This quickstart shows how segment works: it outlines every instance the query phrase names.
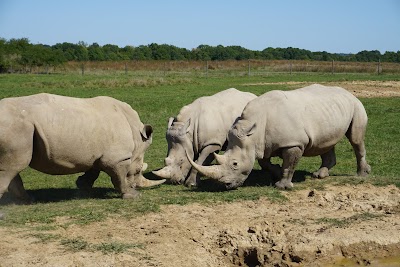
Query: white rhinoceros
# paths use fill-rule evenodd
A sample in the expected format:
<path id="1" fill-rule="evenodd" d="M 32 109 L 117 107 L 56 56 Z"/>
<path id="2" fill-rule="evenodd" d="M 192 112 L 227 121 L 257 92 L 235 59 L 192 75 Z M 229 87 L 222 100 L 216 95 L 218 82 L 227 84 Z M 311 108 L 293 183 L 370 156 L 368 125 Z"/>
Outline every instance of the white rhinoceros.
<path id="1" fill-rule="evenodd" d="M 115 188 L 121 192 L 123 198 L 134 198 L 137 194 L 135 187 L 145 187 L 160 184 L 166 180 L 154 181 L 145 179 L 142 174 L 147 165 L 143 161 L 144 153 L 152 141 L 152 127 L 141 122 L 137 112 L 127 104 L 112 98 L 103 96 L 87 99 L 82 99 L 41 93 L 29 96 L 1 99 L 0 107 L 0 198 L 7 189 L 22 200 L 29 201 L 29 197 L 25 190 L 19 173 L 28 166 L 46 174 L 58 175 L 85 172 L 77 181 L 78 188 L 90 189 L 101 171 L 106 172 L 110 177 Z"/>
<path id="2" fill-rule="evenodd" d="M 367 114 L 361 102 L 354 96 L 343 88 L 318 85 L 312 85 L 307 87 L 291 91 L 270 91 L 249 102 L 238 121 L 232 126 L 228 136 L 228 146 L 224 155 L 215 155 L 217 162 L 221 165 L 207 166 L 200 166 L 189 159 L 191 164 L 201 173 L 222 183 L 229 189 L 237 188 L 246 180 L 253 167 L 254 162 L 257 158 L 261 167 L 271 171 L 274 176 L 279 176 L 280 180 L 274 184 L 281 189 L 293 187 L 292 178 L 296 164 L 302 156 L 321 156 L 322 162 L 320 169 L 312 175 L 316 177 L 323 178 L 329 175 L 328 171 L 336 164 L 334 147 L 344 136 L 348 138 L 354 150 L 357 161 L 357 175 L 367 175 L 371 169 L 366 160 L 366 152 L 364 144 L 364 140 L 367 124 Z M 283 159 L 282 167 L 271 164 L 270 157 L 278 156 Z"/>
<path id="3" fill-rule="evenodd" d="M 192 103 L 182 108 L 176 118 L 170 118 L 166 134 L 166 138 L 168 143 L 168 152 L 164 169 L 152 172 L 160 177 L 170 179 L 174 183 L 181 183 L 188 177 L 185 183 L 188 186 L 196 186 L 200 180 L 195 169 L 191 170 L 191 166 L 186 157 L 185 150 L 196 163 L 208 165 L 213 161 L 213 152 L 221 150 L 226 142 L 228 132 L 232 125 L 239 116 L 248 102 L 256 98 L 256 95 L 246 92 L 242 92 L 233 88 L 231 88 L 220 92 L 211 96 L 200 97 Z"/>

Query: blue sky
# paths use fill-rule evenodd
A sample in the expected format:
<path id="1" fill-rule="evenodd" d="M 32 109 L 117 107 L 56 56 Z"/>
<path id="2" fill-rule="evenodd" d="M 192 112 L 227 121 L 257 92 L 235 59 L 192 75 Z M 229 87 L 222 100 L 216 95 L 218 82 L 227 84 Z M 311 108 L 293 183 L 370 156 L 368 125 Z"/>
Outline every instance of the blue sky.
<path id="1" fill-rule="evenodd" d="M 152 43 L 165 44 L 191 49 L 203 44 L 212 45 L 237 45 L 254 50 L 262 50 L 268 47 L 293 47 L 316 51 L 325 51 L 333 53 L 356 53 L 363 50 L 396 51 L 400 51 L 400 0 L 302 0 L 263 0 L 231 1 L 208 0 L 199 1 L 179 0 L 128 1 L 120 0 L 105 1 L 73 0 L 64 1 L 50 0 L 0 0 L 0 37 L 7 39 L 16 38 L 27 38 L 34 44 L 39 43 L 52 45 L 64 42 L 76 43 L 82 41 L 90 45 L 95 42 L 101 45 L 114 44 L 123 47 L 127 45 L 138 46 Z"/>

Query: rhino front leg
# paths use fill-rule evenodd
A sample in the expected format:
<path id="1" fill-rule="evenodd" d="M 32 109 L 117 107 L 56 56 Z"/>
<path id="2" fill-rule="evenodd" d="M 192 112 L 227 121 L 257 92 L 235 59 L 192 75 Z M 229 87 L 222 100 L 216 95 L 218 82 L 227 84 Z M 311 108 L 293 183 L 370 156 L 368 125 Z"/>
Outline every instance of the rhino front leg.
<path id="1" fill-rule="evenodd" d="M 202 150 L 197 160 L 196 161 L 197 164 L 202 165 L 209 165 L 214 159 L 214 152 L 218 152 L 221 148 L 221 146 L 217 145 L 209 145 Z M 188 177 L 185 182 L 185 186 L 190 187 L 194 187 L 199 185 L 200 181 L 200 175 L 196 169 L 192 168 Z"/>
<path id="2" fill-rule="evenodd" d="M 121 193 L 123 199 L 131 199 L 136 198 L 140 196 L 140 194 L 135 188 L 128 185 L 127 178 L 131 165 L 131 160 L 129 159 L 130 160 L 125 160 L 117 164 L 112 168 L 106 170 L 106 172 L 110 177 L 115 189 Z"/>
<path id="3" fill-rule="evenodd" d="M 262 158 L 264 159 L 259 159 L 258 162 L 262 169 L 270 172 L 275 180 L 275 181 L 280 179 L 282 176 L 282 174 L 280 166 L 277 164 L 272 164 L 270 160 L 272 159 L 270 158 Z"/>
<path id="4" fill-rule="evenodd" d="M 332 149 L 325 153 L 321 155 L 321 158 L 322 162 L 320 167 L 317 171 L 313 173 L 313 177 L 316 178 L 324 178 L 329 176 L 329 171 L 332 167 L 336 165 L 336 158 L 334 146 Z"/>
<path id="5" fill-rule="evenodd" d="M 289 148 L 284 148 L 282 151 L 282 156 L 283 160 L 282 167 L 282 176 L 281 180 L 275 183 L 275 187 L 282 189 L 289 189 L 293 187 L 292 179 L 294 172 L 295 168 L 301 157 L 303 153 L 303 150 L 298 147 L 293 147 Z"/>
<path id="6" fill-rule="evenodd" d="M 77 181 L 76 179 L 76 184 L 79 189 L 83 191 L 90 191 L 92 188 L 94 183 L 98 177 L 100 173 L 100 170 L 90 169 L 82 175 L 78 177 Z"/>

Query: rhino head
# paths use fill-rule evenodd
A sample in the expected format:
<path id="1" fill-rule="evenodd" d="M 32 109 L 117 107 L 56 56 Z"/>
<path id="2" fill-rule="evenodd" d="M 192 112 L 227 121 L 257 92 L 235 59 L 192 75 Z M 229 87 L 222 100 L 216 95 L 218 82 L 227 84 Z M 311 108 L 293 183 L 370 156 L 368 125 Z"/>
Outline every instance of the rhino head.
<path id="1" fill-rule="evenodd" d="M 166 135 L 168 146 L 168 153 L 165 159 L 165 167 L 157 171 L 153 171 L 154 174 L 158 176 L 166 179 L 170 179 L 170 183 L 176 183 L 180 184 L 183 183 L 188 174 L 191 169 L 191 165 L 187 158 L 186 153 L 193 159 L 194 155 L 193 144 L 189 137 L 190 125 L 190 119 L 185 122 L 177 122 L 174 118 L 170 118 Z"/>
<path id="2" fill-rule="evenodd" d="M 188 160 L 194 168 L 207 177 L 214 179 L 225 185 L 226 189 L 235 189 L 243 184 L 253 168 L 255 159 L 255 145 L 252 136 L 256 128 L 256 124 L 246 120 L 241 120 L 239 119 L 231 128 L 228 135 L 228 145 L 227 149 L 223 155 L 221 155 L 214 153 L 215 158 L 218 164 L 210 166 L 202 166 L 196 163 L 188 156 Z"/>

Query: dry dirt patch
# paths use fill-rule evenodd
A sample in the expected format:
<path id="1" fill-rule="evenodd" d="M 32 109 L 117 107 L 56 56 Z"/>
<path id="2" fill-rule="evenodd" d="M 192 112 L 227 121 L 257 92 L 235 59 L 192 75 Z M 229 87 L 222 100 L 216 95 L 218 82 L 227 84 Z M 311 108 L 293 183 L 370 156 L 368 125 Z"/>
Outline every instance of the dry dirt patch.
<path id="1" fill-rule="evenodd" d="M 346 89 L 358 97 L 372 98 L 381 97 L 400 97 L 400 81 L 344 81 L 340 82 L 326 82 L 321 84 L 329 86 L 337 86 L 342 87 Z M 257 83 L 245 84 L 251 86 L 264 85 L 283 84 L 293 86 L 293 89 L 303 87 L 313 83 L 299 82 L 279 82 L 277 83 Z"/>
<path id="2" fill-rule="evenodd" d="M 305 190 L 284 192 L 289 200 L 282 203 L 273 203 L 266 199 L 209 205 L 193 204 L 183 206 L 173 205 L 163 206 L 161 212 L 154 213 L 128 220 L 121 218 L 110 218 L 105 221 L 88 225 L 70 225 L 67 218 L 57 218 L 56 229 L 48 232 L 61 238 L 76 239 L 93 244 L 108 242 L 142 244 L 122 253 L 103 254 L 99 251 L 86 250 L 70 251 L 57 240 L 44 243 L 32 236 L 32 228 L 22 229 L 0 229 L 2 244 L 0 248 L 0 266 L 243 266 L 330 266 L 347 266 L 342 263 L 376 266 L 400 266 L 400 242 L 400 189 L 394 186 L 376 187 L 369 185 L 347 186 L 330 186 L 323 190 Z M 384 261 L 376 261 L 382 257 L 390 259 L 392 265 L 383 265 Z"/>

